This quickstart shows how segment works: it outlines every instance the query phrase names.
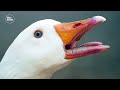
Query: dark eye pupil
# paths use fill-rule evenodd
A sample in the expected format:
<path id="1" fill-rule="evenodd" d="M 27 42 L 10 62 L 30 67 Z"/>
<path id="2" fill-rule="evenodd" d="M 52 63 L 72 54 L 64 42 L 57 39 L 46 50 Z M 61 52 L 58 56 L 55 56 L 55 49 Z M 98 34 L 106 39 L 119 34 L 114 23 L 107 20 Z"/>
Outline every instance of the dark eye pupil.
<path id="1" fill-rule="evenodd" d="M 42 36 L 42 32 L 40 31 L 36 31 L 34 34 L 34 35 L 36 38 L 40 38 Z"/>

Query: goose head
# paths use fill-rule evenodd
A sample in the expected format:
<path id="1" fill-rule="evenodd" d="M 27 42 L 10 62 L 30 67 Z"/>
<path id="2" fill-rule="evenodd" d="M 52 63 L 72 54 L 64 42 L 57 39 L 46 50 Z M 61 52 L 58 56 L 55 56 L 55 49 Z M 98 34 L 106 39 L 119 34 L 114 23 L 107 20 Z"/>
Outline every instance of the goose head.
<path id="1" fill-rule="evenodd" d="M 64 23 L 54 20 L 50 19 L 46 19 L 38 21 L 32 24 L 25 29 L 20 33 L 9 47 L 4 56 L 0 64 L 0 77 L 3 78 L 49 78 L 58 70 L 64 67 L 70 63 L 74 60 L 80 57 L 95 53 L 102 52 L 108 49 L 110 47 L 106 45 L 104 45 L 103 46 L 101 42 L 91 42 L 83 44 L 79 46 L 75 44 L 80 40 L 83 35 L 93 27 L 100 23 L 104 22 L 105 18 L 101 16 L 94 16 L 94 17 L 78 21 L 72 22 L 68 22 Z"/>

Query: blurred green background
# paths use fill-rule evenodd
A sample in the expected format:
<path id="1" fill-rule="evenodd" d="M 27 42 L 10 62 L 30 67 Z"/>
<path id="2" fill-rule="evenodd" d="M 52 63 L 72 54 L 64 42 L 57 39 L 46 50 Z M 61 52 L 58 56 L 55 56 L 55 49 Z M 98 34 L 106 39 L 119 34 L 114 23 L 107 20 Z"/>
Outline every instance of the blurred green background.
<path id="1" fill-rule="evenodd" d="M 120 80 L 120 51 L 119 53 L 120 47 L 120 22 L 120 11 L 0 11 L 0 60 L 1 60 L 6 51 L 9 46 L 21 31 L 25 29 L 28 26 L 36 21 L 43 19 L 52 19 L 57 20 L 62 22 L 66 22 L 84 19 L 87 18 L 98 15 L 100 15 L 106 18 L 108 20 L 107 21 L 97 26 L 90 31 L 91 32 L 86 33 L 80 41 L 80 44 L 91 41 L 99 41 L 103 42 L 103 43 L 111 46 L 111 48 L 107 51 L 103 53 L 96 54 L 87 56 L 86 57 L 82 57 L 71 63 L 71 64 L 55 73 L 52 77 L 52 79 L 117 79 L 119 78 Z M 11 24 L 6 23 L 5 18 L 6 14 L 10 14 L 14 15 L 15 19 L 15 21 Z"/>

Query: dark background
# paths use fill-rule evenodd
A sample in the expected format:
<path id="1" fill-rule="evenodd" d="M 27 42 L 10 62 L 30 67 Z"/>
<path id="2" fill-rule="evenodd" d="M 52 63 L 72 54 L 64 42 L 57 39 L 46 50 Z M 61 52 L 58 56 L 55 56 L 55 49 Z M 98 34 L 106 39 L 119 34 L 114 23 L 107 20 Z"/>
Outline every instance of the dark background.
<path id="1" fill-rule="evenodd" d="M 94 28 L 89 32 L 85 34 L 83 38 L 79 41 L 80 44 L 91 41 L 100 41 L 111 46 L 111 48 L 107 51 L 103 53 L 91 55 L 84 57 L 82 57 L 77 60 L 73 62 L 69 65 L 63 69 L 62 69 L 58 72 L 57 72 L 53 75 L 52 79 L 65 79 L 69 78 L 76 79 L 110 79 L 115 79 L 120 78 L 120 57 L 119 53 L 120 39 L 119 41 L 120 33 L 120 11 L 0 11 L 0 60 L 1 60 L 6 51 L 9 46 L 21 31 L 25 29 L 28 26 L 36 21 L 43 19 L 52 19 L 57 20 L 62 22 L 66 22 L 84 19 L 87 18 L 98 15 L 104 16 L 107 20 L 107 21 L 102 24 L 99 25 Z M 6 14 L 10 14 L 14 15 L 15 19 L 15 21 L 11 24 L 6 23 L 5 18 Z"/>

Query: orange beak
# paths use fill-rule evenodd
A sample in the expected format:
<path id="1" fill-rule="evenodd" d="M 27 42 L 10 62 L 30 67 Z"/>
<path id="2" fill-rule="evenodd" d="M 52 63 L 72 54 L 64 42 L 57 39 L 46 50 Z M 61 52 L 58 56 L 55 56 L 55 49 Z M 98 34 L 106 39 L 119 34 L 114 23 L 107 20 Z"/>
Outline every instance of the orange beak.
<path id="1" fill-rule="evenodd" d="M 106 19 L 100 16 L 97 16 L 83 20 L 72 22 L 66 23 L 62 23 L 54 26 L 55 29 L 58 34 L 61 38 L 64 44 L 66 56 L 65 58 L 68 59 L 76 58 L 87 55 L 89 54 L 98 52 L 106 50 L 109 47 L 104 45 L 100 46 L 103 47 L 99 49 L 99 47 L 93 48 L 94 47 L 90 48 L 92 46 L 91 44 L 89 45 L 88 43 L 87 49 L 89 46 L 89 49 L 85 50 L 83 50 L 82 51 L 80 46 L 76 46 L 76 42 L 81 39 L 82 36 L 89 30 L 93 27 L 100 23 L 104 22 L 105 20 Z M 93 46 L 98 46 L 102 44 L 97 44 L 99 45 L 95 45 Z M 85 46 L 83 44 L 82 48 L 84 47 L 86 49 Z M 93 44 L 97 43 L 95 42 L 91 43 Z"/>

